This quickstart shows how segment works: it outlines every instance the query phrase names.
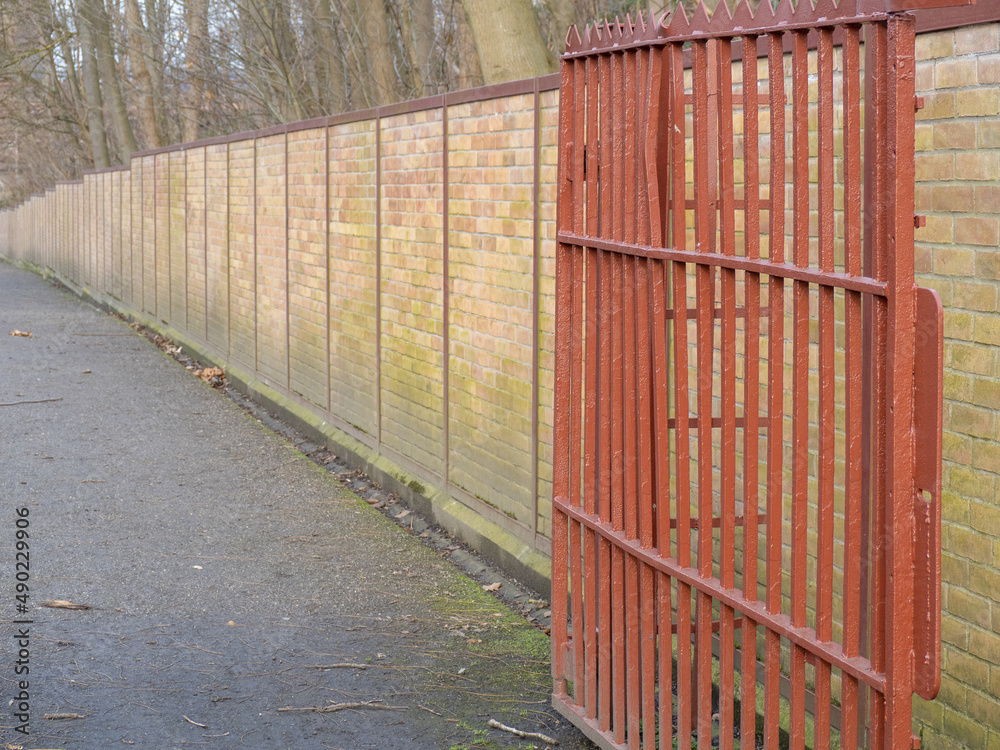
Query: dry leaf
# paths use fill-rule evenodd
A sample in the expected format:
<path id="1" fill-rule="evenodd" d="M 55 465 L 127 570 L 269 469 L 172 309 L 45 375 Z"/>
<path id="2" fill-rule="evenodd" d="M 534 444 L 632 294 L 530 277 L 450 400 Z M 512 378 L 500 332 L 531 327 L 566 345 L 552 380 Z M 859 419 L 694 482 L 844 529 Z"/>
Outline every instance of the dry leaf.
<path id="1" fill-rule="evenodd" d="M 90 610 L 91 606 L 83 604 L 78 604 L 64 600 L 52 600 L 54 601 L 41 602 L 41 606 L 51 608 L 56 608 L 74 610 Z"/>
<path id="2" fill-rule="evenodd" d="M 409 515 L 410 515 L 411 511 L 409 510 L 403 510 L 403 511 L 396 515 L 394 519 L 401 519 Z"/>
<path id="3" fill-rule="evenodd" d="M 501 582 L 497 582 L 492 584 L 482 586 L 483 590 L 489 592 L 496 591 L 500 589 L 502 584 Z"/>
<path id="4" fill-rule="evenodd" d="M 224 370 L 218 367 L 209 367 L 198 370 L 194 370 L 193 374 L 200 379 L 207 383 L 216 387 L 222 384 L 222 380 L 225 376 Z"/>
<path id="5" fill-rule="evenodd" d="M 12 336 L 31 338 L 33 336 L 29 330 L 29 332 L 21 331 L 16 329 L 8 334 Z"/>

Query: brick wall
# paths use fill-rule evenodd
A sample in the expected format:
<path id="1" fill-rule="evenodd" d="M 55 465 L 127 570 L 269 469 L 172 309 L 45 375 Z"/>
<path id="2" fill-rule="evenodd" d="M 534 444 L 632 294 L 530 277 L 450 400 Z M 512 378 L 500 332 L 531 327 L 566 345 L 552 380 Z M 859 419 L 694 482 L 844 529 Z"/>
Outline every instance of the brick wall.
<path id="1" fill-rule="evenodd" d="M 238 365 L 398 467 L 398 475 L 443 494 L 491 523 L 511 560 L 527 550 L 549 553 L 553 379 L 555 186 L 558 97 L 552 78 L 504 89 L 466 93 L 135 156 L 128 170 L 87 175 L 80 183 L 65 183 L 0 216 L 0 252 L 47 267 L 65 281 L 150 322 L 166 320 L 173 333 L 193 341 L 218 362 Z M 915 701 L 915 725 L 926 748 L 1000 748 L 1000 368 L 1000 23 L 918 35 L 917 89 L 925 104 L 917 116 L 917 212 L 928 218 L 916 235 L 918 283 L 937 289 L 945 306 L 944 554 L 943 680 L 936 702 Z"/>
<path id="2" fill-rule="evenodd" d="M 945 332 L 943 546 L 943 672 L 940 696 L 934 703 L 916 702 L 915 711 L 927 748 L 1000 748 L 1000 444 L 1000 178 L 1000 24 L 993 23 L 917 36 L 916 87 L 925 104 L 917 114 L 916 211 L 927 216 L 926 226 L 916 231 L 916 267 L 919 283 L 937 289 L 944 306 Z"/>

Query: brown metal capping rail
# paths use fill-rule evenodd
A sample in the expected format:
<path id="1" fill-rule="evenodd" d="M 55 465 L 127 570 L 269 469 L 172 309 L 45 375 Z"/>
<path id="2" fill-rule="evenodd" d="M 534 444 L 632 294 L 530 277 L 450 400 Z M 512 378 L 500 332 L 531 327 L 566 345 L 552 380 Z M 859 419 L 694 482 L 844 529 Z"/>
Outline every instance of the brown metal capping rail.
<path id="1" fill-rule="evenodd" d="M 914 282 L 915 17 L 900 10 L 934 7 L 936 0 L 820 0 L 814 5 L 785 0 L 776 6 L 739 4 L 731 17 L 726 8 L 605 23 L 570 32 L 561 72 L 557 240 L 553 567 L 553 704 L 603 748 L 724 748 L 910 748 L 912 694 L 933 699 L 940 681 L 942 310 L 936 293 Z M 743 42 L 742 81 L 733 82 L 733 41 Z"/>

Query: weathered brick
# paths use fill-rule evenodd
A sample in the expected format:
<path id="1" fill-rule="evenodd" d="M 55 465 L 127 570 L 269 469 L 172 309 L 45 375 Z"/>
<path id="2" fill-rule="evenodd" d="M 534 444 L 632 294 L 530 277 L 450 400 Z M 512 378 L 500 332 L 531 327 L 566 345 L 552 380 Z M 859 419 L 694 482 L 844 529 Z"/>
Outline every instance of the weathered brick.
<path id="1" fill-rule="evenodd" d="M 915 163 L 915 178 L 918 182 L 929 181 L 941 181 L 954 179 L 955 173 L 955 155 L 950 153 L 930 152 L 916 154 Z"/>
<path id="2" fill-rule="evenodd" d="M 982 152 L 957 153 L 955 166 L 956 174 L 960 179 L 974 181 L 995 181 L 1000 178 L 1000 153 Z"/>
<path id="3" fill-rule="evenodd" d="M 949 307 L 944 312 L 944 332 L 945 338 L 966 341 L 973 341 L 974 332 L 974 326 L 975 318 L 973 314 L 965 311 Z M 963 392 L 960 398 L 965 399 L 967 394 Z"/>
<path id="4" fill-rule="evenodd" d="M 981 55 L 977 57 L 978 63 L 978 70 L 977 77 L 980 84 L 996 83 L 1000 83 L 1000 55 Z"/>
<path id="5" fill-rule="evenodd" d="M 942 528 L 943 536 L 947 531 L 947 541 L 943 541 L 942 560 L 942 581 L 951 586 L 968 589 L 970 563 L 967 559 L 951 554 L 952 545 L 950 541 L 951 532 L 955 527 L 952 515 L 947 515 L 947 525 Z"/>
<path id="6" fill-rule="evenodd" d="M 975 378 L 973 384 L 973 391 L 969 399 L 973 403 L 982 407 L 995 410 L 1000 404 L 1000 380 L 989 378 Z"/>
<path id="7" fill-rule="evenodd" d="M 976 274 L 979 279 L 987 279 L 1000 280 L 1000 250 L 992 249 L 985 251 L 978 251 L 976 254 Z"/>
<path id="8" fill-rule="evenodd" d="M 996 285 L 986 283 L 970 282 L 956 280 L 954 286 L 954 293 L 953 302 L 954 306 L 963 309 L 984 312 L 995 312 L 997 308 L 997 298 L 998 290 Z"/>
<path id="9" fill-rule="evenodd" d="M 987 735 L 986 727 L 980 722 L 961 714 L 951 713 L 945 715 L 945 734 L 969 747 L 985 747 Z"/>
<path id="10" fill-rule="evenodd" d="M 992 118 L 984 118 L 977 120 L 977 126 L 978 146 L 985 149 L 1000 148 L 1000 119 Z"/>
<path id="11" fill-rule="evenodd" d="M 979 53 L 996 51 L 998 47 L 998 24 L 983 24 L 960 28 L 955 30 L 955 55 L 970 55 Z"/>
<path id="12" fill-rule="evenodd" d="M 995 496 L 984 498 L 984 502 L 973 502 L 970 506 L 970 526 L 975 529 L 984 533 L 995 537 L 1000 529 L 1000 506 L 995 505 L 996 500 Z"/>
<path id="13" fill-rule="evenodd" d="M 927 120 L 939 120 L 954 117 L 956 112 L 956 99 L 954 91 L 935 91 L 924 94 L 924 107 L 915 114 L 918 121 Z"/>
<path id="14" fill-rule="evenodd" d="M 1000 317 L 989 315 L 977 315 L 975 318 L 975 331 L 973 339 L 978 343 L 990 346 L 1000 346 Z M 991 405 L 995 406 L 1000 404 L 1000 393 L 998 393 L 998 400 L 992 401 Z"/>
<path id="15" fill-rule="evenodd" d="M 957 88 L 977 85 L 978 81 L 977 74 L 978 70 L 977 61 L 973 58 L 944 58 L 935 63 L 935 87 L 940 88 Z"/>
<path id="16" fill-rule="evenodd" d="M 919 242 L 938 243 L 951 243 L 954 238 L 954 220 L 952 216 L 946 215 L 927 215 L 925 226 L 915 230 L 915 241 Z"/>
<path id="17" fill-rule="evenodd" d="M 932 190 L 933 211 L 952 211 L 967 212 L 974 198 L 974 187 L 966 185 L 949 184 L 945 185 L 934 185 Z"/>
<path id="18" fill-rule="evenodd" d="M 955 96 L 955 113 L 960 117 L 971 117 L 994 116 L 1000 113 L 1000 88 L 996 87 L 981 86 L 974 89 L 956 91 Z"/>
<path id="19" fill-rule="evenodd" d="M 954 31 L 944 31 L 918 35 L 915 44 L 915 53 L 917 61 L 950 56 L 954 54 L 955 48 L 955 42 Z"/>
<path id="20" fill-rule="evenodd" d="M 980 563 L 990 563 L 992 556 L 992 539 L 986 534 L 958 525 L 952 525 L 949 529 L 949 550 L 954 554 L 962 558 Z M 961 488 L 955 488 L 955 482 L 951 481 L 951 487 L 960 492 Z M 971 571 L 977 566 L 970 566 Z"/>
<path id="21" fill-rule="evenodd" d="M 991 409 L 980 408 L 961 403 L 954 403 L 950 405 L 949 418 L 949 425 L 952 430 L 964 434 L 986 439 L 990 438 L 995 434 L 996 426 L 996 416 Z M 953 484 L 952 490 L 959 491 Z"/>
<path id="22" fill-rule="evenodd" d="M 965 248 L 949 247 L 941 247 L 934 252 L 933 265 L 934 273 L 952 276 L 970 276 L 974 274 L 975 258 L 974 251 Z"/>
<path id="23" fill-rule="evenodd" d="M 984 630 L 977 628 L 970 628 L 970 636 L 969 651 L 971 654 L 991 663 L 991 664 L 1000 666 L 1000 638 L 997 638 L 996 634 L 988 630 Z"/>
<path id="24" fill-rule="evenodd" d="M 1000 571 L 987 567 L 989 559 L 982 561 L 987 564 L 970 566 L 970 574 L 969 591 L 988 598 L 994 603 L 1000 602 Z M 1000 659 L 1000 643 L 995 653 Z M 996 636 L 992 633 L 987 633 L 991 638 Z"/>

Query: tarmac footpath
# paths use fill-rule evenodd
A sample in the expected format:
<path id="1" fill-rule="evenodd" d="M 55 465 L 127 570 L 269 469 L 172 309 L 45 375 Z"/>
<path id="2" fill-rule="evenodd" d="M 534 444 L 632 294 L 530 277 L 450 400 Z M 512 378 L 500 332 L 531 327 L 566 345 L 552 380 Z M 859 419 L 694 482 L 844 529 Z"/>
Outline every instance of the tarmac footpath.
<path id="1" fill-rule="evenodd" d="M 522 738 L 488 727 L 489 719 L 557 739 L 562 749 L 593 747 L 550 708 L 548 638 L 411 535 L 407 534 L 219 392 L 199 380 L 122 321 L 94 309 L 29 272 L 0 264 L 0 749 L 99 748 L 397 749 L 545 748 L 545 740 Z"/>

